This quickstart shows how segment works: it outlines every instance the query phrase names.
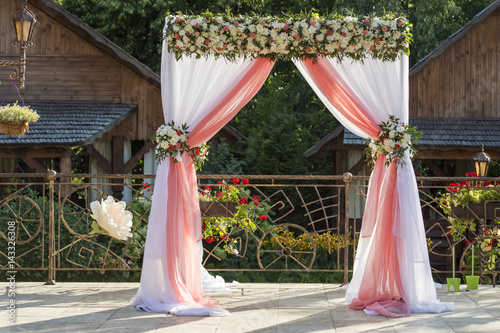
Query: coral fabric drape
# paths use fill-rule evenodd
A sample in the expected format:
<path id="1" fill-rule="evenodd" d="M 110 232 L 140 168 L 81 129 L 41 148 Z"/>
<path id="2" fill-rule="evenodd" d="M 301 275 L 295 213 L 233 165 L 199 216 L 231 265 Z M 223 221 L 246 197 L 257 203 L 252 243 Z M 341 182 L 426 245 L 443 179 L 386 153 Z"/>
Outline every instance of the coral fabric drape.
<path id="1" fill-rule="evenodd" d="M 179 315 L 216 316 L 227 315 L 228 311 L 218 308 L 218 303 L 202 295 L 202 289 L 199 253 L 197 243 L 202 237 L 201 230 L 201 220 L 195 168 L 190 156 L 184 153 L 176 164 L 170 159 L 163 160 L 159 166 L 148 229 L 140 288 L 131 302 L 139 308 L 156 312 L 168 312 Z M 164 42 L 162 58 L 162 99 L 166 124 L 173 120 L 177 124 L 186 123 L 189 127 L 189 135 L 188 144 L 193 147 L 205 142 L 218 132 L 258 91 L 268 76 L 273 64 L 267 59 L 246 60 L 242 58 L 230 63 L 223 59 L 186 57 L 176 60 L 174 55 L 169 53 Z"/>
<path id="2" fill-rule="evenodd" d="M 437 300 L 428 257 L 425 234 L 416 184 L 409 155 L 405 155 L 406 165 L 398 170 L 395 165 L 385 166 L 385 159 L 380 156 L 374 167 L 370 180 L 360 240 L 358 245 L 353 277 L 346 292 L 346 299 L 354 309 L 364 309 L 369 314 L 380 314 L 393 317 L 407 316 L 412 312 L 441 312 L 453 309 L 453 303 L 442 303 Z M 394 62 L 384 62 L 380 60 L 368 58 L 360 62 L 345 61 L 341 63 L 334 59 L 323 57 L 314 62 L 310 60 L 295 61 L 296 65 L 328 109 L 350 131 L 364 138 L 376 138 L 380 130 L 378 124 L 393 115 L 403 122 L 408 122 L 408 56 L 402 55 Z"/>

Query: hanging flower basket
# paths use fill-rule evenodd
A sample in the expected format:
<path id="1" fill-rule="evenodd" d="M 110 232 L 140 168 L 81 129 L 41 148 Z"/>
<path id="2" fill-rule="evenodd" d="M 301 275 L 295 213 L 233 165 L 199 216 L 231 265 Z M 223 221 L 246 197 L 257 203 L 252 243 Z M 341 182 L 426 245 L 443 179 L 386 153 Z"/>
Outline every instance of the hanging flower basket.
<path id="1" fill-rule="evenodd" d="M 29 128 L 29 122 L 15 123 L 0 121 L 0 131 L 8 135 L 24 135 L 24 134 Z"/>
<path id="2" fill-rule="evenodd" d="M 231 201 L 200 201 L 200 209 L 203 217 L 233 217 L 237 204 L 237 202 Z"/>
<path id="3" fill-rule="evenodd" d="M 4 106 L 0 106 L 0 131 L 8 135 L 23 135 L 28 130 L 30 121 L 34 122 L 38 121 L 39 117 L 36 111 L 32 110 L 29 106 L 21 106 L 16 103 L 12 104 L 13 105 L 8 104 Z"/>

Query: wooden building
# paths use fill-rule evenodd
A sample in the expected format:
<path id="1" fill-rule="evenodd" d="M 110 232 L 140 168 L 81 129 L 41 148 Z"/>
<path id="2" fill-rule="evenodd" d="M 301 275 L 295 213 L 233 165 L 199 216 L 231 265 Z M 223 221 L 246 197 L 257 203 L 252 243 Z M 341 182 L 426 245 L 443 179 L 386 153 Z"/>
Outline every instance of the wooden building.
<path id="1" fill-rule="evenodd" d="M 0 152 L 1 164 L 12 167 L 15 160 L 22 160 L 30 172 L 46 172 L 46 160 L 54 160 L 58 172 L 71 172 L 71 147 L 83 146 L 90 156 L 89 172 L 94 173 L 121 174 L 130 173 L 140 159 L 144 159 L 144 172 L 150 174 L 155 173 L 154 146 L 150 139 L 157 127 L 164 122 L 161 102 L 160 79 L 158 75 L 53 1 L 49 0 L 29 0 L 28 7 L 37 17 L 39 24 L 33 38 L 34 46 L 27 48 L 26 86 L 21 93 L 26 105 L 32 105 L 41 116 L 38 122 L 30 124 L 30 129 L 24 137 L 0 135 Z M 14 44 L 15 35 L 12 20 L 17 11 L 24 7 L 24 0 L 1 0 L 0 5 L 0 59 L 18 60 L 20 50 Z M 9 75 L 14 67 L 0 67 L 0 93 L 3 97 L 10 85 Z M 230 142 L 244 138 L 228 125 L 218 135 Z M 6 96 L 7 101 L 21 101 L 15 89 L 11 89 Z M 123 186 L 116 185 L 114 190 L 117 197 Z"/>
<path id="2" fill-rule="evenodd" d="M 463 176 L 465 172 L 472 171 L 471 160 L 483 145 L 486 152 L 495 160 L 500 160 L 500 0 L 497 0 L 474 17 L 471 21 L 450 37 L 431 53 L 410 69 L 409 87 L 410 109 L 410 125 L 415 125 L 425 134 L 416 146 L 418 154 L 415 158 L 420 160 L 430 168 L 436 176 Z M 346 171 L 362 175 L 366 174 L 366 168 L 362 151 L 366 146 L 363 140 L 340 126 L 316 144 L 304 155 L 312 157 L 320 156 L 329 151 L 333 151 L 334 174 L 341 174 Z M 445 160 L 445 170 L 436 164 L 434 160 Z"/>

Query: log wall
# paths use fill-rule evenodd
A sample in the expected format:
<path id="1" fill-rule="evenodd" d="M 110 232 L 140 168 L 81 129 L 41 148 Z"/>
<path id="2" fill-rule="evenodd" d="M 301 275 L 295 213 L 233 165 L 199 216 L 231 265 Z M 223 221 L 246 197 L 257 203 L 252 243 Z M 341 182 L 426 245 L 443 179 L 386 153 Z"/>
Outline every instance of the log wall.
<path id="1" fill-rule="evenodd" d="M 125 140 L 147 140 L 163 121 L 159 84 L 159 80 L 154 84 L 130 70 L 119 61 L 88 42 L 83 35 L 78 34 L 78 29 L 69 29 L 35 7 L 37 3 L 32 1 L 27 5 L 35 14 L 40 23 L 34 35 L 34 46 L 27 48 L 26 87 L 22 92 L 22 97 L 27 101 L 61 101 L 138 104 L 138 111 L 104 136 L 102 140 L 110 140 L 114 136 L 123 136 Z M 11 17 L 24 5 L 22 0 L 0 0 L 0 59 L 17 60 L 19 50 L 14 44 L 15 34 Z M 15 68 L 9 67 L 0 67 L 0 95 L 4 95 L 10 84 L 9 75 Z M 20 100 L 14 88 L 7 95 L 7 100 Z"/>
<path id="2" fill-rule="evenodd" d="M 473 27 L 460 39 L 449 45 L 444 52 L 426 64 L 419 71 L 410 73 L 410 117 L 441 118 L 500 118 L 500 95 L 499 91 L 500 69 L 500 9 L 497 9 L 488 15 L 486 19 Z"/>

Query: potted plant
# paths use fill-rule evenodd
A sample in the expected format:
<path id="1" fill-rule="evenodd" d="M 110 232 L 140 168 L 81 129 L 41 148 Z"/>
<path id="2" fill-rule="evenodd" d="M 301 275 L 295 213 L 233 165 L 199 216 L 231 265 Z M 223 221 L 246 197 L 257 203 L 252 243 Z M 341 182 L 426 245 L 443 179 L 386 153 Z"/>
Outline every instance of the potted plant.
<path id="1" fill-rule="evenodd" d="M 29 106 L 19 106 L 16 101 L 14 104 L 8 104 L 4 106 L 0 106 L 0 129 L 4 134 L 13 135 L 24 135 L 25 131 L 29 129 L 29 122 L 34 122 L 38 121 L 39 117 L 36 111 L 32 110 Z"/>

